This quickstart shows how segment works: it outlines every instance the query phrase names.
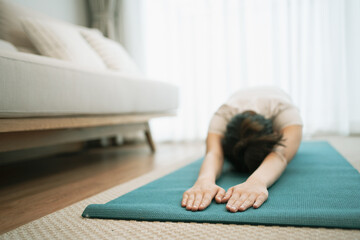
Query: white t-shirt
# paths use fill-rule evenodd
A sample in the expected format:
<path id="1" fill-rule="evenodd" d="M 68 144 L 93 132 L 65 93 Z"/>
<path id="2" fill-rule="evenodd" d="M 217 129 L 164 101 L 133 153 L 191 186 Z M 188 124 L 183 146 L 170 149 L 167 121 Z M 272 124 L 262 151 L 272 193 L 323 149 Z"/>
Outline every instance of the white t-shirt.
<path id="1" fill-rule="evenodd" d="M 291 125 L 303 125 L 302 120 L 298 110 L 292 103 L 290 96 L 280 89 L 273 87 L 259 87 L 241 90 L 234 93 L 226 103 L 224 104 L 216 111 L 211 120 L 208 132 L 224 135 L 226 131 L 226 127 L 230 120 L 236 115 L 248 110 L 254 111 L 259 114 L 263 115 L 267 119 L 272 119 L 274 131 L 278 132 L 284 128 Z"/>

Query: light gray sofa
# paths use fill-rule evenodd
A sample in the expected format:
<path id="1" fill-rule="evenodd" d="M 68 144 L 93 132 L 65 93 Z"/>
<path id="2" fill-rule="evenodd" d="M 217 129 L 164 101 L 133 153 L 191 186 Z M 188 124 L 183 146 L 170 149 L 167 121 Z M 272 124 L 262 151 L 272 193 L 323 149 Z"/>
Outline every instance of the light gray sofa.
<path id="1" fill-rule="evenodd" d="M 178 105 L 178 87 L 166 83 L 150 80 L 142 77 L 105 70 L 91 70 L 76 66 L 69 62 L 27 53 L 2 51 L 0 57 L 0 152 L 30 148 L 115 135 L 121 133 L 142 129 L 145 133 L 153 152 L 155 147 L 152 141 L 148 121 L 155 117 L 173 115 Z"/>
<path id="2" fill-rule="evenodd" d="M 103 68 L 97 70 L 72 62 L 39 55 L 38 51 L 21 24 L 21 19 L 34 17 L 45 22 L 54 21 L 63 24 L 69 24 L 59 19 L 55 19 L 33 10 L 8 0 L 0 0 L 0 165 L 8 159 L 14 158 L 12 154 L 21 150 L 21 157 L 28 154 L 29 150 L 69 143 L 73 143 L 86 140 L 97 139 L 140 130 L 144 131 L 152 151 L 156 150 L 152 140 L 149 125 L 149 120 L 156 117 L 167 116 L 173 116 L 178 105 L 178 88 L 170 84 L 148 79 L 142 74 L 138 72 L 114 71 Z M 85 30 L 85 26 L 79 26 L 77 22 L 72 27 L 79 30 Z M 71 5 L 78 6 L 73 1 Z M 51 3 L 43 2 L 51 5 L 47 7 L 52 7 Z M 77 14 L 75 7 L 73 14 Z"/>

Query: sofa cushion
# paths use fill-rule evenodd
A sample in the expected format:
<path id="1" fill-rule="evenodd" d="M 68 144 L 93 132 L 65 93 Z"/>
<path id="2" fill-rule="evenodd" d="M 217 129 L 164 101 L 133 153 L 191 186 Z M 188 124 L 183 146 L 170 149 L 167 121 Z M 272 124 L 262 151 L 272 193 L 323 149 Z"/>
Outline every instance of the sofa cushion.
<path id="1" fill-rule="evenodd" d="M 106 66 L 98 55 L 81 35 L 76 27 L 70 24 L 65 24 L 53 21 L 44 21 L 40 19 L 32 18 L 22 18 L 21 22 L 26 33 L 29 38 L 38 51 L 43 55 L 59 59 L 70 61 L 77 64 L 97 69 L 106 69 Z"/>
<path id="2" fill-rule="evenodd" d="M 86 29 L 84 28 L 79 30 L 83 36 L 92 47 L 98 54 L 102 59 L 108 68 L 114 70 L 122 72 L 133 73 L 141 73 L 138 67 L 120 43 L 104 37 L 100 31 L 93 29 Z"/>
<path id="3" fill-rule="evenodd" d="M 32 50 L 32 52 L 35 48 L 31 42 L 27 37 L 21 25 L 20 17 L 33 17 L 47 19 L 49 18 L 46 16 L 26 8 L 11 1 L 7 0 L 0 0 L 0 38 L 7 41 L 11 42 L 14 46 Z"/>
<path id="4" fill-rule="evenodd" d="M 17 50 L 13 44 L 11 44 L 11 43 L 0 39 L 0 51 L 6 51 L 17 52 Z"/>

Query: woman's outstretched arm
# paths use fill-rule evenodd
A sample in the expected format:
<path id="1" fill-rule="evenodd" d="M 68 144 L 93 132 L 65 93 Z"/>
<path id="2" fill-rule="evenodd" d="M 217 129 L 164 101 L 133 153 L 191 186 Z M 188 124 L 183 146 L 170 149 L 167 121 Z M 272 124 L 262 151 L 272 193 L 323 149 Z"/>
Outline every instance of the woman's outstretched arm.
<path id="1" fill-rule="evenodd" d="M 209 206 L 214 196 L 217 203 L 221 203 L 221 201 L 225 194 L 225 190 L 215 184 L 216 179 L 220 176 L 222 169 L 224 159 L 223 154 L 221 143 L 222 136 L 218 134 L 212 133 L 208 133 L 206 144 L 206 155 L 200 170 L 198 178 L 193 187 L 184 192 L 182 202 L 182 207 L 186 207 L 187 210 L 197 211 L 198 210 L 202 210 Z"/>
<path id="2" fill-rule="evenodd" d="M 299 147 L 302 136 L 302 126 L 298 125 L 293 125 L 287 127 L 282 130 L 283 138 L 283 146 L 276 147 L 276 149 L 268 155 L 257 169 L 244 183 L 229 188 L 225 196 L 222 200 L 223 203 L 227 202 L 226 208 L 231 212 L 244 211 L 250 207 L 258 208 L 268 199 L 268 193 L 267 189 L 281 176 L 287 165 L 295 155 Z"/>

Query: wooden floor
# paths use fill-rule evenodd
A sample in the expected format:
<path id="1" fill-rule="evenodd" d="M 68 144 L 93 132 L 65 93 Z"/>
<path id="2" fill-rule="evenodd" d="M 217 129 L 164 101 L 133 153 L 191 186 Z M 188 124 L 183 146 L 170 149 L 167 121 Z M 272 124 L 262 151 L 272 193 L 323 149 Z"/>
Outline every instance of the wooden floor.
<path id="1" fill-rule="evenodd" d="M 144 144 L 88 150 L 74 154 L 69 154 L 56 157 L 33 160 L 0 167 L 0 234 L 65 207 L 115 186 L 135 178 L 152 170 L 166 167 L 177 162 L 201 157 L 204 153 L 205 149 L 203 142 L 190 142 L 192 143 L 169 144 L 158 144 L 156 154 L 152 154 L 148 146 Z"/>

